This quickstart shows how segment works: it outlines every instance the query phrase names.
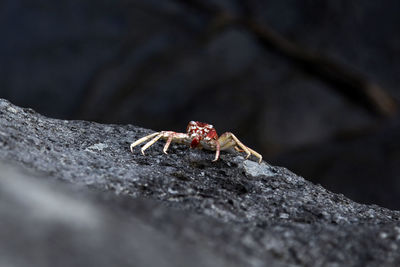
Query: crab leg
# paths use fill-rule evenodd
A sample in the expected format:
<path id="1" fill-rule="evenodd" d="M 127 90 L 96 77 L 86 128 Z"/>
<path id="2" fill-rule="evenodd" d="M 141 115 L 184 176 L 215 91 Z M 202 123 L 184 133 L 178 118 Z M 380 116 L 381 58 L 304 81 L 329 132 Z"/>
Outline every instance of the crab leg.
<path id="1" fill-rule="evenodd" d="M 247 155 L 246 156 L 246 160 L 251 154 L 251 153 L 250 149 L 246 146 L 240 141 L 239 140 L 234 134 L 230 133 L 230 135 L 232 138 L 240 148 L 242 148 Z"/>
<path id="2" fill-rule="evenodd" d="M 138 145 L 150 139 L 159 134 L 161 133 L 157 132 L 152 134 L 151 134 L 141 138 L 136 141 L 130 145 L 130 149 L 133 154 L 133 148 Z"/>
<path id="3" fill-rule="evenodd" d="M 164 153 L 167 154 L 167 151 L 171 143 L 174 136 L 173 135 L 172 133 L 168 138 L 164 147 L 163 150 Z"/>
<path id="4" fill-rule="evenodd" d="M 161 133 L 160 132 L 157 136 L 144 145 L 141 149 L 142 154 L 145 155 L 144 151 L 152 145 L 164 135 Z"/>
<path id="5" fill-rule="evenodd" d="M 237 146 L 235 146 L 234 149 L 239 152 L 243 152 L 245 151 L 241 149 Z"/>
<path id="6" fill-rule="evenodd" d="M 251 154 L 255 156 L 259 159 L 259 163 L 263 162 L 262 161 L 262 155 L 255 151 L 250 148 L 247 147 L 251 153 Z"/>
<path id="7" fill-rule="evenodd" d="M 220 144 L 218 140 L 215 140 L 216 150 L 215 159 L 213 160 L 214 162 L 218 160 L 220 153 Z"/>
<path id="8" fill-rule="evenodd" d="M 239 148 L 243 150 L 247 155 L 246 154 L 246 159 L 249 158 L 250 154 L 256 156 L 259 160 L 260 164 L 262 160 L 262 156 L 260 154 L 246 146 L 233 134 L 229 132 L 227 132 L 220 136 L 219 141 L 223 144 L 221 150 L 227 149 L 233 147 L 238 151 L 240 151 Z"/>

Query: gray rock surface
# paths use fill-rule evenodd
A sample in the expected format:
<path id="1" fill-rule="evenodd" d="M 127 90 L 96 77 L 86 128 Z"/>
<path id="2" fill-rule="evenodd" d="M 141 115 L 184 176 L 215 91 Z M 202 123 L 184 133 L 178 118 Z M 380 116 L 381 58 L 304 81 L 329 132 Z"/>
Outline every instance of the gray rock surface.
<path id="1" fill-rule="evenodd" d="M 1 235 L 0 250 L 0 266 L 143 266 L 213 266 L 236 265 L 228 259 L 224 259 L 217 253 L 201 245 L 183 242 L 173 239 L 155 227 L 149 227 L 146 222 L 138 219 L 140 211 L 147 213 L 151 212 L 147 218 L 158 216 L 163 217 L 171 215 L 148 201 L 130 201 L 126 199 L 118 202 L 120 206 L 126 204 L 135 216 L 131 216 L 125 213 L 119 212 L 111 205 L 110 197 L 104 196 L 87 191 L 70 188 L 53 183 L 45 182 L 41 180 L 45 175 L 38 175 L 16 167 L 3 162 L 0 166 L 0 215 Z M 180 214 L 176 214 L 176 218 L 185 218 Z"/>
<path id="2" fill-rule="evenodd" d="M 141 155 L 139 148 L 130 154 L 129 143 L 152 131 L 130 125 L 105 125 L 83 121 L 68 121 L 47 118 L 32 111 L 15 106 L 5 100 L 0 100 L 0 239 L 0 266 L 86 266 L 90 265 L 107 266 L 231 266 L 400 266 L 400 213 L 372 205 L 361 205 L 339 194 L 335 194 L 296 175 L 284 168 L 272 166 L 264 162 L 260 165 L 237 154 L 223 153 L 219 162 L 212 162 L 213 152 L 192 150 L 182 145 L 173 144 L 168 155 L 162 153 L 163 142 L 159 142 L 149 149 L 146 156 Z"/>

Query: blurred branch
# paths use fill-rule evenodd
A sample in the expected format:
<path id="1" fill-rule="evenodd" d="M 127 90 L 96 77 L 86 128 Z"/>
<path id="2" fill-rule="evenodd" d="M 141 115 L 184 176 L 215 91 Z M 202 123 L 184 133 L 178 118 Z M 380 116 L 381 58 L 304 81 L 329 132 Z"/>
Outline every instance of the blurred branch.
<path id="1" fill-rule="evenodd" d="M 241 23 L 251 30 L 264 45 L 269 46 L 303 66 L 307 71 L 334 85 L 334 89 L 343 95 L 377 113 L 381 115 L 393 115 L 396 111 L 396 104 L 390 95 L 382 88 L 379 85 L 372 83 L 360 74 L 354 72 L 344 65 L 340 64 L 329 58 L 309 51 L 291 42 L 269 28 L 250 19 L 244 19 Z"/>
<path id="2" fill-rule="evenodd" d="M 203 1 L 193 0 L 175 0 L 182 4 L 212 17 L 212 32 L 214 33 L 222 31 L 228 27 L 240 25 L 255 35 L 260 42 L 265 48 L 272 49 L 282 54 L 301 66 L 306 71 L 333 85 L 332 89 L 346 97 L 357 104 L 363 106 L 368 110 L 376 114 L 387 116 L 395 115 L 397 109 L 397 105 L 392 97 L 379 85 L 371 82 L 362 75 L 353 71 L 348 67 L 333 60 L 327 57 L 310 51 L 290 41 L 266 25 L 262 24 L 251 17 L 248 9 L 246 12 L 247 16 L 236 16 L 221 8 Z"/>

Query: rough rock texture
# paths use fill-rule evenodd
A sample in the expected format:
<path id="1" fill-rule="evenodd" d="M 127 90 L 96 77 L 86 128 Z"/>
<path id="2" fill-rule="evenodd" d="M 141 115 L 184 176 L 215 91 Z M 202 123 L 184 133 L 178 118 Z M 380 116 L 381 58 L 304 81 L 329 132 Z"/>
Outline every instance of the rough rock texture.
<path id="1" fill-rule="evenodd" d="M 8 267 L 15 266 L 130 266 L 212 266 L 235 265 L 232 260 L 223 258 L 215 252 L 199 244 L 192 244 L 173 239 L 155 227 L 156 220 L 150 228 L 148 222 L 139 220 L 142 215 L 148 219 L 167 218 L 172 215 L 176 217 L 168 221 L 177 227 L 184 218 L 182 213 L 175 214 L 166 208 L 161 209 L 149 201 L 132 201 L 126 198 L 117 200 L 107 195 L 96 194 L 83 190 L 78 191 L 74 188 L 70 188 L 52 183 L 40 181 L 39 178 L 47 177 L 44 173 L 39 176 L 9 165 L 1 162 L 0 167 L 0 224 L 1 228 L 0 233 L 0 266 Z M 135 217 L 124 212 L 116 212 L 125 206 Z"/>
<path id="2" fill-rule="evenodd" d="M 0 177 L 0 265 L 15 266 L 65 266 L 94 264 L 98 266 L 118 265 L 155 266 L 213 266 L 400 266 L 400 212 L 356 203 L 341 195 L 334 194 L 282 168 L 243 159 L 241 155 L 223 153 L 220 161 L 213 163 L 213 152 L 188 149 L 181 145 L 172 145 L 168 156 L 162 153 L 162 142 L 157 142 L 144 157 L 138 150 L 131 154 L 128 143 L 152 131 L 129 125 L 105 125 L 83 121 L 67 121 L 46 118 L 29 109 L 22 109 L 4 100 L 0 100 Z"/>

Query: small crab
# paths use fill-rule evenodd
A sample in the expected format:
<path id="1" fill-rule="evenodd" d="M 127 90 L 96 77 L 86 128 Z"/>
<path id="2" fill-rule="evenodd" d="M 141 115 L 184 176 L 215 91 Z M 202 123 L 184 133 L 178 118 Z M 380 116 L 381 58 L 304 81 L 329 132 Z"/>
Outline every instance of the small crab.
<path id="1" fill-rule="evenodd" d="M 246 159 L 251 155 L 256 156 L 261 164 L 262 157 L 260 154 L 246 146 L 241 142 L 238 139 L 233 133 L 227 132 L 218 137 L 217 133 L 213 126 L 213 125 L 196 121 L 190 121 L 187 127 L 187 133 L 179 133 L 171 131 L 163 131 L 154 133 L 141 138 L 130 145 L 130 149 L 133 154 L 133 148 L 142 143 L 148 141 L 141 149 L 142 154 L 144 155 L 144 151 L 161 138 L 162 139 L 167 140 L 163 150 L 166 155 L 171 142 L 180 143 L 188 145 L 192 148 L 204 148 L 209 150 L 216 151 L 214 161 L 218 160 L 221 150 L 232 150 L 234 149 L 240 152 L 244 152 L 247 154 Z"/>

